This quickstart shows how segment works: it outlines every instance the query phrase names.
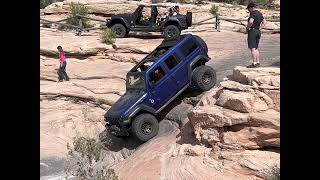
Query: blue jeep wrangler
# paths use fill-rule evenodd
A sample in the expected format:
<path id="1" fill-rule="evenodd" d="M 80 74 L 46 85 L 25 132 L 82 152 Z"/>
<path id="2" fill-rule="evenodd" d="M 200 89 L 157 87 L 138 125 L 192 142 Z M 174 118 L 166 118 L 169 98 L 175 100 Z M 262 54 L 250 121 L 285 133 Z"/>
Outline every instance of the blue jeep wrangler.
<path id="1" fill-rule="evenodd" d="M 127 73 L 126 84 L 126 93 L 109 109 L 105 115 L 106 127 L 111 134 L 118 136 L 127 136 L 131 133 L 137 137 L 140 141 L 147 141 L 158 134 L 159 126 L 156 116 L 162 110 L 180 94 L 193 83 L 196 86 L 202 91 L 206 91 L 212 88 L 216 82 L 216 71 L 211 67 L 204 64 L 210 60 L 207 53 L 208 49 L 206 43 L 198 36 L 189 34 L 182 35 L 177 39 L 165 40 L 153 51 L 135 66 Z"/>

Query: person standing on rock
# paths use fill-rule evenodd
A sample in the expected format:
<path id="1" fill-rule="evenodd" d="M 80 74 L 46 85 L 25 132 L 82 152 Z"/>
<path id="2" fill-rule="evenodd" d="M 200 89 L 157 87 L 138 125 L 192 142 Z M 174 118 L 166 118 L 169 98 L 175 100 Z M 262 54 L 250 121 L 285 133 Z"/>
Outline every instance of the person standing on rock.
<path id="1" fill-rule="evenodd" d="M 66 70 L 66 66 L 67 64 L 65 54 L 61 46 L 59 46 L 57 47 L 59 54 L 59 60 L 60 64 L 58 72 L 59 78 L 58 76 L 58 81 L 61 82 L 64 80 L 69 81 L 69 78 L 65 70 Z"/>
<path id="2" fill-rule="evenodd" d="M 246 9 L 248 10 L 250 14 L 248 20 L 247 28 L 248 36 L 247 40 L 248 42 L 248 47 L 250 50 L 253 62 L 251 65 L 247 66 L 247 68 L 253 68 L 260 67 L 260 53 L 258 49 L 259 42 L 261 35 L 261 29 L 266 23 L 266 21 L 263 16 L 262 13 L 255 8 L 256 6 L 253 2 L 249 3 Z"/>

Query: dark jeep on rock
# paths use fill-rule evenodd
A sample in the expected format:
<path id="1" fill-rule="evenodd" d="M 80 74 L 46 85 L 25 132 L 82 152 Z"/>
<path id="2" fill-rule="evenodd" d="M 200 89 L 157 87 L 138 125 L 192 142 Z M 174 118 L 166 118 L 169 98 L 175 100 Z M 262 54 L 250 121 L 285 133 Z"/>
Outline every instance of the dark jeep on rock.
<path id="1" fill-rule="evenodd" d="M 106 127 L 111 134 L 118 136 L 127 136 L 131 133 L 137 137 L 140 141 L 146 141 L 158 134 L 159 127 L 157 118 L 158 113 L 162 110 L 180 94 L 184 91 L 192 84 L 204 92 L 210 89 L 216 84 L 216 72 L 212 67 L 204 65 L 210 60 L 207 53 L 208 49 L 206 43 L 198 36 L 188 34 L 182 35 L 176 39 L 166 39 L 154 50 L 128 72 L 126 80 L 126 92 L 105 114 Z"/>
<path id="2" fill-rule="evenodd" d="M 115 35 L 120 38 L 128 36 L 129 31 L 133 31 L 156 32 L 162 32 L 166 38 L 173 38 L 177 37 L 181 34 L 181 30 L 186 29 L 192 25 L 192 13 L 188 11 L 186 15 L 179 14 L 172 6 L 171 9 L 173 14 L 169 14 L 164 17 L 160 17 L 158 10 L 158 8 L 162 7 L 166 7 L 168 6 L 154 5 L 139 5 L 137 9 L 131 14 L 120 14 L 112 16 L 111 19 L 107 19 L 106 26 L 112 29 Z M 151 17 L 149 17 L 142 12 L 150 11 Z"/>

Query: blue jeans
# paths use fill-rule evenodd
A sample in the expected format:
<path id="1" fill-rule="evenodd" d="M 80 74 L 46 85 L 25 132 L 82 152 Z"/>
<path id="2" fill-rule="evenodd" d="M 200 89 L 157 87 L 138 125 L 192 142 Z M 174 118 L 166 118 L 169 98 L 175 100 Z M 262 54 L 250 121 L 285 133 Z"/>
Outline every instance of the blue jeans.
<path id="1" fill-rule="evenodd" d="M 67 65 L 66 61 L 62 63 L 60 63 L 60 66 L 58 72 L 59 77 L 57 78 L 61 81 L 62 80 L 67 80 L 68 82 L 69 78 L 65 70 L 66 69 L 66 65 Z"/>

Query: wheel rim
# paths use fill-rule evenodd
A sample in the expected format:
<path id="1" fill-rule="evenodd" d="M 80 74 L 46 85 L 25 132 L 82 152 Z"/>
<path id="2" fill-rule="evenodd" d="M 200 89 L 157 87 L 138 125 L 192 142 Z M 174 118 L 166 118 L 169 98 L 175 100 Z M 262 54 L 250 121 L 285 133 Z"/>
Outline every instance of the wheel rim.
<path id="1" fill-rule="evenodd" d="M 173 37 L 177 35 L 177 33 L 175 29 L 176 28 L 169 28 L 167 33 L 168 35 L 168 37 Z"/>
<path id="2" fill-rule="evenodd" d="M 151 123 L 147 122 L 143 123 L 141 127 L 143 134 L 147 135 L 151 133 L 152 132 L 152 128 Z"/>
<path id="3" fill-rule="evenodd" d="M 203 75 L 202 80 L 202 82 L 206 85 L 210 84 L 212 80 L 211 74 L 207 72 Z"/>
<path id="4" fill-rule="evenodd" d="M 120 34 L 121 36 L 123 31 L 121 27 L 116 27 L 115 29 L 114 27 L 115 34 L 120 36 Z"/>

